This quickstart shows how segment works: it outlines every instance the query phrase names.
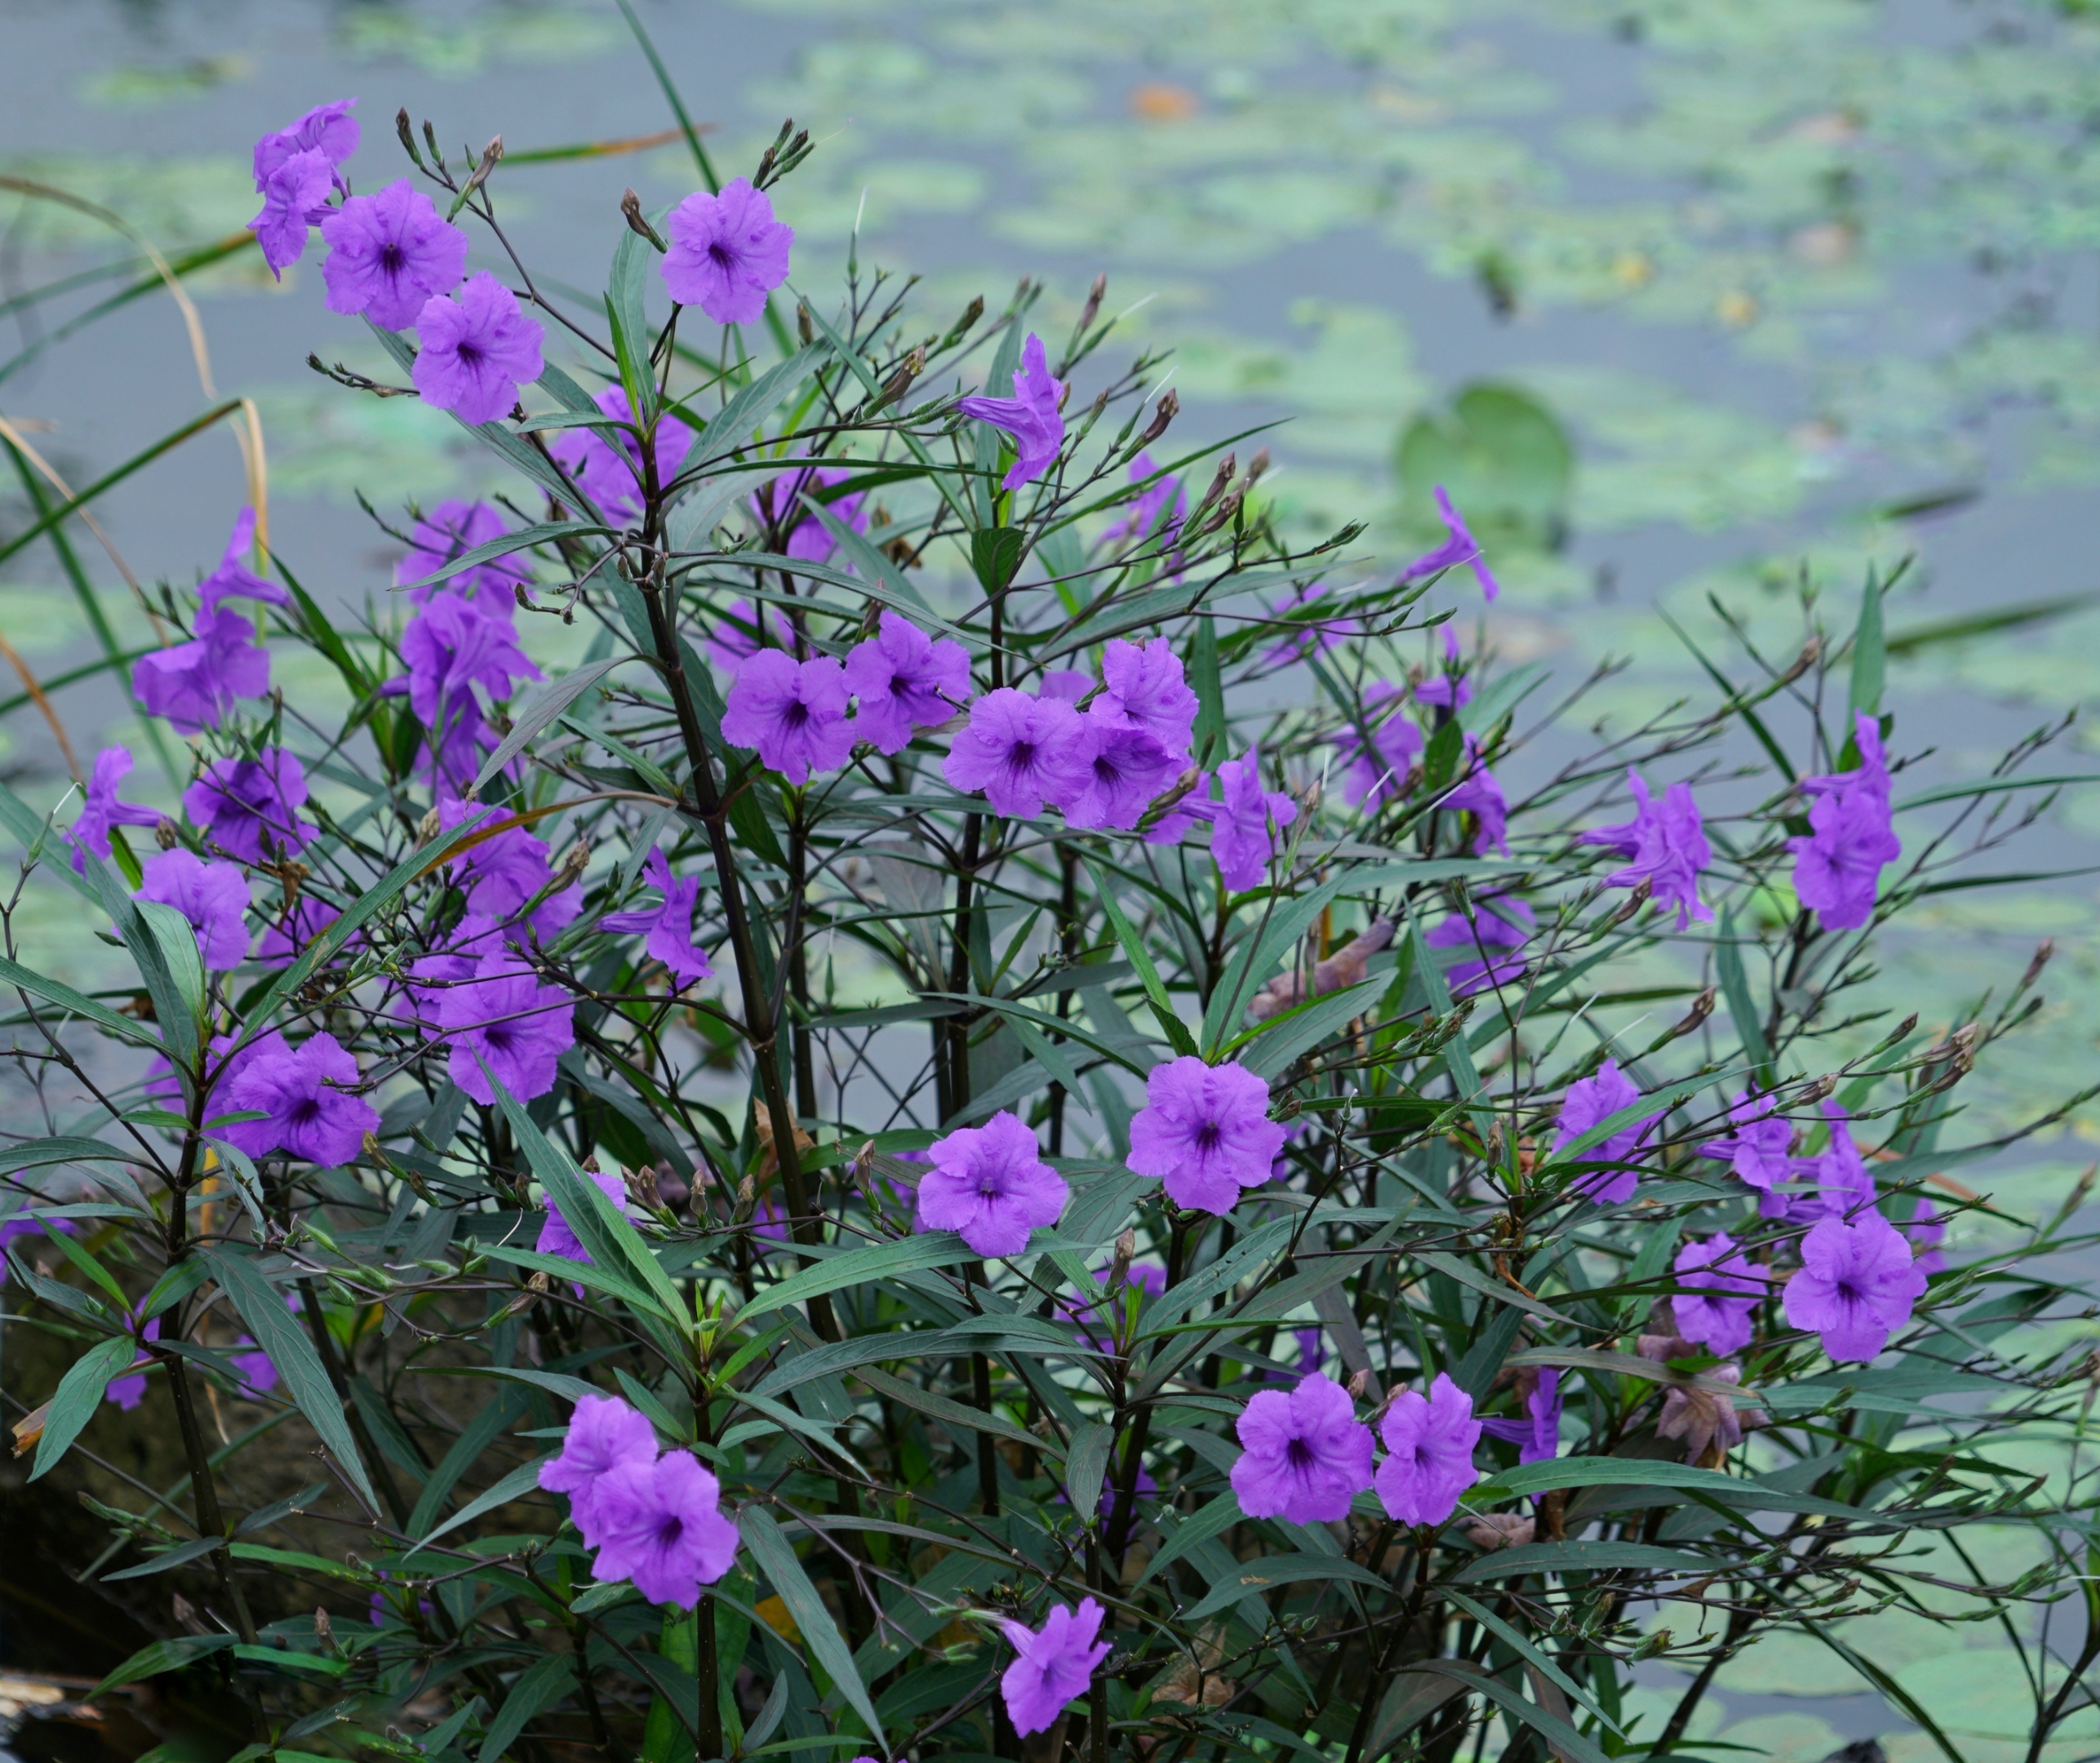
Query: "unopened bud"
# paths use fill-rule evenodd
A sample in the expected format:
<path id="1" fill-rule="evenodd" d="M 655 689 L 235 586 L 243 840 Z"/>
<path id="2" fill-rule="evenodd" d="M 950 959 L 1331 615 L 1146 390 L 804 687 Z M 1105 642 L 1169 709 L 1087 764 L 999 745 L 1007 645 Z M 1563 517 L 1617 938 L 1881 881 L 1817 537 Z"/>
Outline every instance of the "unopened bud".
<path id="1" fill-rule="evenodd" d="M 623 1171 L 624 1183 L 630 1201 L 636 1207 L 646 1212 L 653 1212 L 664 1204 L 658 1190 L 657 1181 L 654 1170 L 627 1169 Z"/>
<path id="2" fill-rule="evenodd" d="M 638 196 L 631 187 L 624 191 L 620 206 L 630 230 L 647 240 L 661 253 L 668 251 L 668 245 L 643 214 Z"/>
<path id="3" fill-rule="evenodd" d="M 313 1625 L 317 1641 L 324 1650 L 332 1650 L 335 1644 L 328 1610 L 324 1606 L 317 1606 L 313 1614 Z"/>
<path id="4" fill-rule="evenodd" d="M 1108 278 L 1104 272 L 1097 275 L 1092 284 L 1076 326 L 1077 331 L 1082 333 L 1091 325 L 1098 315 L 1105 292 Z"/>
<path id="5" fill-rule="evenodd" d="M 2034 984 L 2054 954 L 2055 948 L 2053 939 L 2046 939 L 2039 944 L 2017 990 L 2024 991 Z"/>
<path id="6" fill-rule="evenodd" d="M 1106 1290 L 1112 1294 L 1125 1282 L 1135 1252 L 1135 1239 L 1134 1230 L 1125 1229 L 1116 1240 L 1110 1268 L 1105 1286 Z"/>
<path id="7" fill-rule="evenodd" d="M 908 355 L 883 389 L 877 406 L 878 409 L 900 400 L 924 368 L 926 359 L 925 345 L 920 345 Z"/>
<path id="8" fill-rule="evenodd" d="M 805 347 L 813 344 L 815 340 L 813 316 L 806 303 L 798 302 L 797 314 L 797 335 Z"/>
<path id="9" fill-rule="evenodd" d="M 155 841 L 160 850 L 166 851 L 173 850 L 179 842 L 179 836 L 172 821 L 163 819 L 156 825 L 154 831 Z"/>
<path id="10" fill-rule="evenodd" d="M 1668 1038 L 1676 1039 L 1694 1032 L 1712 1015 L 1716 1002 L 1716 992 L 1715 987 L 1708 986 L 1701 992 L 1685 1015 L 1671 1028 Z"/>
<path id="11" fill-rule="evenodd" d="M 749 1218 L 755 1206 L 756 1196 L 755 1175 L 748 1174 L 740 1180 L 736 1192 L 733 1216 L 739 1221 Z"/>
<path id="12" fill-rule="evenodd" d="M 1251 488 L 1265 473 L 1271 464 L 1271 457 L 1268 449 L 1264 447 L 1258 451 L 1250 462 L 1246 474 L 1246 486 Z"/>
<path id="13" fill-rule="evenodd" d="M 1820 659 L 1821 642 L 1819 637 L 1811 636 L 1794 662 L 1781 677 L 1778 683 L 1782 685 L 1791 683 L 1810 670 Z"/>
<path id="14" fill-rule="evenodd" d="M 420 169 L 424 162 L 415 144 L 410 115 L 405 106 L 398 110 L 396 120 L 397 133 L 406 151 L 414 163 Z"/>
<path id="15" fill-rule="evenodd" d="M 1838 1086 L 1839 1080 L 1836 1074 L 1828 1074 L 1811 1083 L 1801 1092 L 1798 1105 L 1806 1107 L 1816 1104 L 1834 1094 Z"/>
<path id="16" fill-rule="evenodd" d="M 1370 1366 L 1363 1366 L 1352 1374 L 1346 1385 L 1347 1391 L 1352 1401 L 1360 1402 L 1365 1399 L 1371 1386 L 1372 1374 Z"/>
<path id="17" fill-rule="evenodd" d="M 943 340 L 943 348 L 953 345 L 975 326 L 982 317 L 984 309 L 983 295 L 974 297 Z"/>
<path id="18" fill-rule="evenodd" d="M 556 873 L 554 885 L 557 890 L 567 886 L 583 873 L 589 863 L 590 850 L 588 842 L 579 839 L 565 854 Z"/>
<path id="19" fill-rule="evenodd" d="M 1632 890 L 1630 897 L 1608 917 L 1601 928 L 1607 930 L 1614 928 L 1632 918 L 1648 903 L 1653 890 L 1652 878 L 1645 876 Z"/>
<path id="20" fill-rule="evenodd" d="M 442 828 L 442 823 L 437 809 L 434 806 L 420 818 L 416 828 L 419 842 L 426 843 L 436 837 Z"/>
<path id="21" fill-rule="evenodd" d="M 1178 414 L 1179 407 L 1178 393 L 1170 387 L 1157 402 L 1152 419 L 1140 437 L 1140 446 L 1148 446 L 1161 437 Z"/>

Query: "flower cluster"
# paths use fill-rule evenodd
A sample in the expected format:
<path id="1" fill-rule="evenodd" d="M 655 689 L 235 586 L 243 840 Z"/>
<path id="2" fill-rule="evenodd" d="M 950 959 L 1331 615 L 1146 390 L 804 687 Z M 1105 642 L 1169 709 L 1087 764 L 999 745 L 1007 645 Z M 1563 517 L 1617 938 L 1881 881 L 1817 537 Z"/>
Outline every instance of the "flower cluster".
<path id="1" fill-rule="evenodd" d="M 539 1485 L 569 1496 L 571 1517 L 587 1548 L 593 1551 L 593 1571 L 600 1582 L 628 1580 L 650 1601 L 690 1610 L 698 1606 L 704 1587 L 721 1579 L 733 1565 L 741 1540 L 735 1524 L 720 1511 L 719 1481 L 690 1452 L 676 1449 L 659 1454 L 655 1432 L 648 1419 L 618 1397 L 586 1397 L 578 1401 L 561 1453 L 540 1466 Z"/>

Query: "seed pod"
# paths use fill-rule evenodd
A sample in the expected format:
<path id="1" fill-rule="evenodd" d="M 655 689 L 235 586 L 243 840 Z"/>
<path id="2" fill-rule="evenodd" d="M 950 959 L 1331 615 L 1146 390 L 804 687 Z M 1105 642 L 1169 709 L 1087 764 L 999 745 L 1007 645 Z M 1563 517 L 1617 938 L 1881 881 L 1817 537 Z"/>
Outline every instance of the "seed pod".
<path id="1" fill-rule="evenodd" d="M 1092 284 L 1076 326 L 1077 331 L 1083 334 L 1097 317 L 1105 293 L 1108 278 L 1104 272 L 1097 275 Z"/>
<path id="2" fill-rule="evenodd" d="M 1179 411 L 1178 393 L 1170 387 L 1157 402 L 1152 420 L 1140 437 L 1140 447 L 1149 445 L 1162 436 Z"/>
<path id="3" fill-rule="evenodd" d="M 630 230 L 647 240 L 661 253 L 668 251 L 667 243 L 643 215 L 638 197 L 631 187 L 624 191 L 620 206 Z"/>

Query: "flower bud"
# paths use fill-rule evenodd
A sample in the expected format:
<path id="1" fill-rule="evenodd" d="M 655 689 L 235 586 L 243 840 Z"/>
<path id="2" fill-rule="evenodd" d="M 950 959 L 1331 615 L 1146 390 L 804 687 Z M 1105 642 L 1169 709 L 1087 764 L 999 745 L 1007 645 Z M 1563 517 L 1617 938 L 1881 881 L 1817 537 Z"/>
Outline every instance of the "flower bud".
<path id="1" fill-rule="evenodd" d="M 172 850 L 180 842 L 176 829 L 171 821 L 163 819 L 154 828 L 155 842 L 162 851 Z"/>
<path id="2" fill-rule="evenodd" d="M 419 842 L 427 843 L 436 837 L 442 828 L 441 819 L 437 810 L 434 806 L 419 819 L 416 828 Z"/>
<path id="3" fill-rule="evenodd" d="M 1126 1228 L 1116 1240 L 1105 1289 L 1108 1293 L 1112 1294 L 1125 1282 L 1135 1250 L 1134 1231 Z"/>
<path id="4" fill-rule="evenodd" d="M 335 1645 L 329 1613 L 325 1607 L 317 1605 L 313 1614 L 313 1624 L 317 1643 L 324 1652 L 332 1652 Z"/>
<path id="5" fill-rule="evenodd" d="M 1360 1402 L 1365 1399 L 1371 1386 L 1372 1374 L 1369 1366 L 1360 1368 L 1352 1374 L 1346 1385 L 1347 1391 L 1353 1401 Z"/>
<path id="6" fill-rule="evenodd" d="M 1092 324 L 1098 315 L 1105 292 L 1108 278 L 1104 271 L 1094 278 L 1075 329 L 1081 334 Z"/>
<path id="7" fill-rule="evenodd" d="M 1821 644 L 1819 637 L 1811 636 L 1797 657 L 1777 683 L 1783 686 L 1792 682 L 1810 670 L 1820 659 Z"/>
<path id="8" fill-rule="evenodd" d="M 2034 984 L 2055 953 L 2054 939 L 2045 939 L 2038 946 L 2017 990 L 2024 991 Z"/>
<path id="9" fill-rule="evenodd" d="M 424 161 L 415 143 L 410 115 L 405 105 L 398 110 L 396 120 L 397 134 L 411 161 L 420 169 L 423 168 Z"/>
<path id="10" fill-rule="evenodd" d="M 1141 448 L 1156 441 L 1163 434 L 1179 411 L 1179 397 L 1175 390 L 1170 388 L 1157 402 L 1152 419 L 1140 437 L 1139 445 Z"/>
<path id="11" fill-rule="evenodd" d="M 797 335 L 805 347 L 814 344 L 815 338 L 813 315 L 806 302 L 798 302 L 797 313 Z"/>
<path id="12" fill-rule="evenodd" d="M 1694 1032 L 1711 1015 L 1716 1006 L 1716 993 L 1715 987 L 1708 986 L 1701 992 L 1684 1018 L 1672 1026 L 1667 1038 L 1676 1039 Z"/>
<path id="13" fill-rule="evenodd" d="M 624 191 L 620 206 L 630 230 L 647 240 L 659 252 L 668 251 L 668 245 L 643 215 L 638 197 L 631 187 Z"/>

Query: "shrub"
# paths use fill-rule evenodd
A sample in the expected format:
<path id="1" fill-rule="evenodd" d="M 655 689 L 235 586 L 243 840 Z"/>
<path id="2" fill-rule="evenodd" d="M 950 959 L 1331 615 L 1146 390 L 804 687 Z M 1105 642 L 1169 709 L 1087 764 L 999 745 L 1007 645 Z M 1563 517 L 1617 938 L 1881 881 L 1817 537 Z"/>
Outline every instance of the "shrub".
<path id="1" fill-rule="evenodd" d="M 501 249 L 493 152 L 464 176 L 400 131 L 420 182 L 349 194 L 355 122 L 330 106 L 258 145 L 259 240 L 276 269 L 321 238 L 329 306 L 368 321 L 402 384 L 329 369 L 350 397 L 414 395 L 455 414 L 516 475 L 513 495 L 412 511 L 397 585 L 356 618 L 320 603 L 242 522 L 132 686 L 191 754 L 180 821 L 124 802 L 127 753 L 106 750 L 66 824 L 0 797 L 28 862 L 110 920 L 136 981 L 90 996 L 41 968 L 4 908 L 16 1060 L 83 1100 L 8 1152 L 12 1317 L 72 1355 L 54 1389 L 12 1381 L 35 1477 L 95 1463 L 80 1436 L 105 1398 L 175 1427 L 189 1474 L 158 1502 L 98 1503 L 127 1574 L 187 1588 L 201 1610 L 109 1680 L 206 1668 L 247 1702 L 264 1751 L 494 1759 L 579 1744 L 621 1756 L 1286 1754 L 1580 1758 L 1676 1750 L 1717 1667 L 1779 1624 L 1813 1636 L 1915 1715 L 1907 1692 L 1837 1623 L 1893 1607 L 1954 1623 L 2002 1616 L 2029 1658 L 2036 1747 L 2078 1712 L 2099 1642 L 2081 1483 L 2028 1470 L 2091 1400 L 2060 1266 L 2075 1210 L 1966 1255 L 1942 1243 L 1979 1199 L 1939 1171 L 1999 1148 L 1943 1144 L 1960 1080 L 2036 1009 L 2043 956 L 2002 1001 L 1934 1031 L 1854 1005 L 1881 939 L 2013 832 L 2031 740 L 1985 782 L 1914 791 L 1882 688 L 1879 584 L 1847 634 L 1807 600 L 1798 659 L 1707 661 L 1712 699 L 1586 739 L 1545 673 L 1459 643 L 1453 606 L 1495 580 L 1454 506 L 1448 543 L 1396 575 L 1278 530 L 1254 459 L 1176 442 L 1156 359 L 1108 369 L 1100 283 L 1054 350 L 1034 286 L 930 327 L 894 280 L 850 269 L 841 298 L 802 295 L 767 190 L 807 148 L 786 129 L 755 171 L 650 219 L 630 197 L 599 313 L 564 308 L 521 264 L 467 275 L 464 215 Z M 2003 1582 L 1954 1566 L 1980 1525 L 2027 1529 L 2042 1564 Z M 303 650 L 340 679 L 344 713 L 269 687 L 271 658 Z M 2012 1619 L 2081 1588 L 2083 1635 L 2040 1650 Z M 1670 1712 L 1636 1716 L 1633 1668 L 1656 1659 L 1696 1673 Z M 264 1448 L 283 1422 L 326 1471 Z M 246 1428 L 215 1453 L 202 1414 Z"/>

